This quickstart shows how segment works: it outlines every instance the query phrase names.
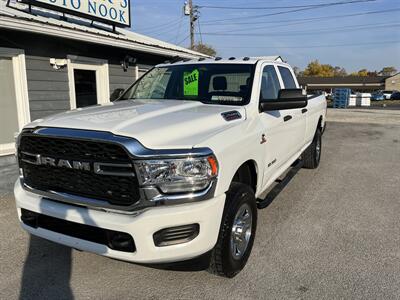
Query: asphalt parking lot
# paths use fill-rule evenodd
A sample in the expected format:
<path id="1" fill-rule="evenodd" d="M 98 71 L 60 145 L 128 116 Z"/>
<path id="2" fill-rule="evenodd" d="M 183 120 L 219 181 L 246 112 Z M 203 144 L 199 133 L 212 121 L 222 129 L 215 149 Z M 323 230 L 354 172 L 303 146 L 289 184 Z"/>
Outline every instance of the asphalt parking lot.
<path id="1" fill-rule="evenodd" d="M 323 138 L 323 148 L 321 164 L 317 170 L 301 169 L 286 187 L 267 208 L 259 211 L 258 230 L 252 254 L 246 267 L 238 276 L 230 280 L 221 278 L 204 271 L 169 271 L 130 264 L 70 249 L 41 239 L 28 236 L 18 225 L 12 192 L 12 183 L 16 177 L 15 166 L 1 168 L 0 193 L 0 299 L 72 299 L 266 299 L 400 299 L 400 110 L 354 110 L 328 110 L 328 125 Z"/>

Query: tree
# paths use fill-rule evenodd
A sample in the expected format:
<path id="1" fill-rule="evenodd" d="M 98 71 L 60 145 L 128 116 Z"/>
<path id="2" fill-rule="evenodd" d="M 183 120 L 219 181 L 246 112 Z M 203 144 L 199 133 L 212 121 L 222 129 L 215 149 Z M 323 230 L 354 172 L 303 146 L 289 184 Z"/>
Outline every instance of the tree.
<path id="1" fill-rule="evenodd" d="M 384 67 L 379 73 L 380 75 L 385 76 L 391 76 L 397 73 L 397 69 L 395 67 L 391 66 L 387 67 Z"/>
<path id="2" fill-rule="evenodd" d="M 307 67 L 304 71 L 304 76 L 308 76 L 325 77 L 333 77 L 335 74 L 335 68 L 332 66 L 328 64 L 320 64 L 318 60 L 317 60 L 310 62 Z"/>
<path id="3" fill-rule="evenodd" d="M 210 45 L 202 43 L 199 43 L 194 46 L 193 50 L 210 56 L 216 56 L 217 53 L 215 49 Z"/>
<path id="4" fill-rule="evenodd" d="M 341 77 L 347 76 L 347 73 L 345 69 L 341 67 L 337 66 L 335 66 L 334 69 L 334 76 L 343 76 Z"/>
<path id="5" fill-rule="evenodd" d="M 357 72 L 354 72 L 349 75 L 352 76 L 365 77 L 370 76 L 375 76 L 377 75 L 373 72 L 371 72 L 366 69 L 362 69 Z"/>
<path id="6" fill-rule="evenodd" d="M 301 71 L 299 67 L 295 66 L 294 65 L 293 70 L 296 76 L 300 76 L 299 75 Z"/>
<path id="7" fill-rule="evenodd" d="M 367 69 L 362 69 L 358 71 L 358 76 L 363 77 L 364 77 L 368 76 L 368 72 L 369 73 Z"/>

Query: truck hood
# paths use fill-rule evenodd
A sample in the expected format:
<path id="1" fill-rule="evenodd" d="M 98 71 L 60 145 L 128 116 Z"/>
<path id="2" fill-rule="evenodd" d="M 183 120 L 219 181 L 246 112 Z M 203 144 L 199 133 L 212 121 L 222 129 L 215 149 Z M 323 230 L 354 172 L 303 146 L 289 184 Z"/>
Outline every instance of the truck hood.
<path id="1" fill-rule="evenodd" d="M 34 121 L 28 127 L 55 127 L 91 130 L 112 132 L 117 135 L 132 137 L 136 139 L 146 147 L 154 149 L 191 148 L 204 141 L 218 132 L 245 120 L 246 114 L 244 107 L 236 106 L 205 104 L 196 101 L 168 100 L 127 100 L 84 108 L 80 108 Z M 239 112 L 243 118 L 231 121 L 227 121 L 222 117 L 221 113 L 234 110 Z"/>

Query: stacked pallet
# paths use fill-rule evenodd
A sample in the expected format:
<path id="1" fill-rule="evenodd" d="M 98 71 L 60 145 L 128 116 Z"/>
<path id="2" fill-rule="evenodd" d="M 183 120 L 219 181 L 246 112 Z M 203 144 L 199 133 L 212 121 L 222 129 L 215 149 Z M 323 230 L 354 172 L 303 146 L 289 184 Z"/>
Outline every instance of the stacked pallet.
<path id="1" fill-rule="evenodd" d="M 349 98 L 348 106 L 370 106 L 371 104 L 371 99 L 370 101 L 371 94 L 369 93 L 359 93 L 355 94 L 351 94 Z"/>
<path id="2" fill-rule="evenodd" d="M 348 104 L 349 104 L 349 100 L 351 92 L 352 91 L 350 89 L 342 88 L 339 89 L 335 89 L 333 93 L 333 107 L 336 108 L 347 108 Z"/>

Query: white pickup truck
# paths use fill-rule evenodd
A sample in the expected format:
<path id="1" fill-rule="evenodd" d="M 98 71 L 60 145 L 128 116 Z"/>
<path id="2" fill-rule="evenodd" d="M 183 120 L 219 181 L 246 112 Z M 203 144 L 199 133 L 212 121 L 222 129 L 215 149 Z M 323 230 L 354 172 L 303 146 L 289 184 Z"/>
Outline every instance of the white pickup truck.
<path id="1" fill-rule="evenodd" d="M 18 214 L 22 227 L 32 234 L 75 248 L 130 262 L 156 264 L 179 262 L 207 256 L 211 270 L 222 276 L 233 277 L 245 266 L 252 248 L 256 231 L 258 198 L 300 157 L 305 168 L 317 168 L 321 154 L 321 135 L 325 125 L 326 103 L 324 96 L 306 96 L 301 90 L 291 67 L 279 59 L 267 57 L 257 58 L 246 57 L 238 59 L 204 59 L 161 64 L 153 68 L 138 80 L 115 101 L 105 105 L 77 109 L 32 122 L 23 129 L 17 139 L 17 156 L 21 175 L 15 186 L 15 195 Z"/>

